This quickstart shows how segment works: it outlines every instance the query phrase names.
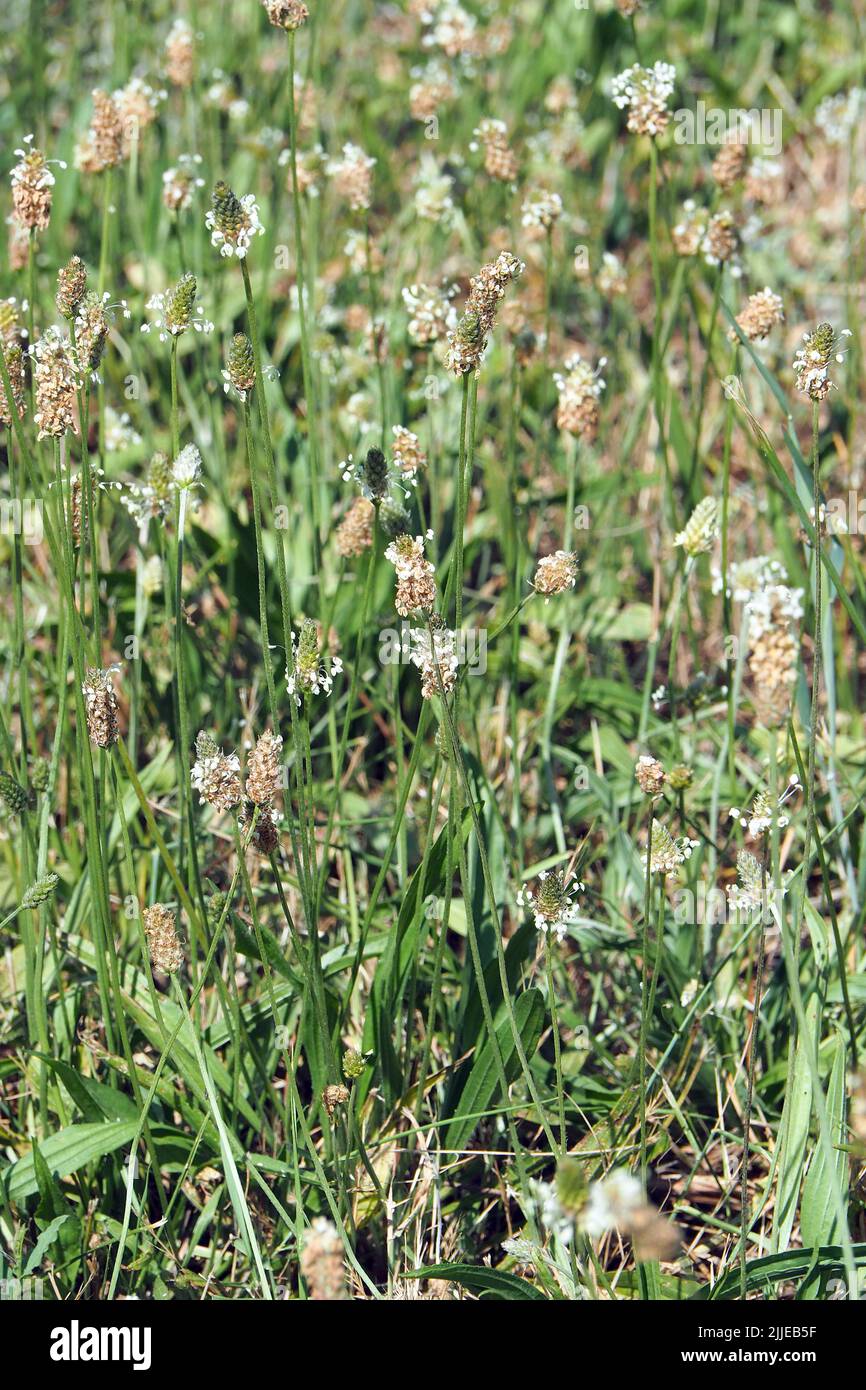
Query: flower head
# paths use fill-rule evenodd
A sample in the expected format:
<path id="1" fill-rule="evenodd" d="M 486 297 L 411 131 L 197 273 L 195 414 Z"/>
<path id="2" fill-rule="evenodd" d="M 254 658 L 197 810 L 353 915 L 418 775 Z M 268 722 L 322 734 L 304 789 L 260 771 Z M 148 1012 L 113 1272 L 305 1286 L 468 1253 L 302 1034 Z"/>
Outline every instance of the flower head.
<path id="1" fill-rule="evenodd" d="M 202 471 L 202 462 L 200 452 L 194 444 L 189 444 L 180 451 L 172 466 L 171 473 L 173 485 L 178 491 L 182 491 L 193 488 L 199 485 Z"/>
<path id="2" fill-rule="evenodd" d="M 774 828 L 784 829 L 789 823 L 789 817 L 781 808 L 802 789 L 797 774 L 792 774 L 785 790 L 778 798 L 774 807 L 770 796 L 766 790 L 760 788 L 755 794 L 750 811 L 744 812 L 736 807 L 731 807 L 728 813 L 729 818 L 738 821 L 741 826 L 747 829 L 751 838 L 758 838 Z"/>
<path id="3" fill-rule="evenodd" d="M 358 145 L 348 142 L 342 148 L 341 157 L 329 161 L 326 171 L 333 179 L 335 189 L 340 197 L 344 199 L 353 211 L 361 211 L 369 208 L 372 194 L 372 171 L 376 163 L 375 158 L 368 156 Z"/>
<path id="4" fill-rule="evenodd" d="M 13 776 L 3 769 L 0 773 L 0 799 L 12 815 L 21 815 L 31 806 L 31 798 L 28 790 L 21 786 Z"/>
<path id="5" fill-rule="evenodd" d="M 201 305 L 196 302 L 197 285 L 196 276 L 186 272 L 177 283 L 164 292 L 152 295 L 147 301 L 147 308 L 151 314 L 151 322 L 142 325 L 141 331 L 145 334 L 157 329 L 161 343 L 179 336 L 190 328 L 199 333 L 209 333 L 213 331 L 213 323 L 204 318 Z"/>
<path id="6" fill-rule="evenodd" d="M 197 167 L 201 162 L 201 155 L 181 154 L 176 165 L 164 170 L 162 176 L 162 204 L 170 211 L 176 213 L 187 209 L 191 204 L 195 190 L 204 186 L 204 179 L 197 174 Z"/>
<path id="7" fill-rule="evenodd" d="M 519 906 L 532 908 L 537 929 L 546 935 L 551 933 L 559 940 L 563 940 L 569 928 L 573 925 L 578 915 L 578 904 L 572 901 L 575 895 L 584 888 L 584 883 L 577 881 L 567 884 L 562 870 L 540 872 L 535 891 L 525 887 L 520 890 L 517 901 Z"/>
<path id="8" fill-rule="evenodd" d="M 795 680 L 799 649 L 796 624 L 802 615 L 802 590 L 790 588 L 783 584 L 769 584 L 755 594 L 747 605 L 748 621 L 748 666 L 754 685 L 754 705 L 759 718 L 767 727 L 774 727 L 784 722 L 788 715 Z"/>
<path id="9" fill-rule="evenodd" d="M 442 288 L 419 283 L 402 289 L 402 299 L 409 316 L 408 330 L 410 341 L 419 346 L 427 346 L 444 338 L 456 328 L 457 318 L 452 301 L 457 292 L 456 285 Z"/>
<path id="10" fill-rule="evenodd" d="M 239 817 L 240 828 L 245 834 L 251 831 L 249 842 L 254 850 L 266 858 L 275 853 L 279 845 L 279 832 L 272 808 L 267 805 L 256 808 L 254 803 L 246 802 L 242 805 Z M 258 813 L 253 826 L 254 813 L 257 809 Z"/>
<path id="11" fill-rule="evenodd" d="M 52 327 L 47 330 L 30 349 L 35 379 L 36 408 L 34 419 L 39 428 L 37 438 L 60 437 L 68 431 L 76 431 L 76 394 L 80 384 L 70 341 Z"/>
<path id="12" fill-rule="evenodd" d="M 507 127 L 503 120 L 489 118 L 482 121 L 474 133 L 477 141 L 483 146 L 485 171 L 492 178 L 504 183 L 514 183 L 518 175 L 518 164 L 517 157 L 510 145 Z"/>
<path id="13" fill-rule="evenodd" d="M 281 756 L 283 745 L 282 737 L 266 730 L 258 740 L 248 760 L 247 770 L 246 793 L 250 801 L 259 806 L 269 806 L 282 784 Z"/>
<path id="14" fill-rule="evenodd" d="M 642 792 L 647 796 L 656 800 L 662 793 L 665 782 L 665 771 L 662 764 L 650 755 L 642 755 L 638 758 L 635 768 L 635 777 Z"/>
<path id="15" fill-rule="evenodd" d="M 198 790 L 202 800 L 220 810 L 229 810 L 241 801 L 240 763 L 236 753 L 224 754 L 210 734 L 202 730 L 196 737 L 196 760 L 191 770 L 191 784 Z"/>
<path id="16" fill-rule="evenodd" d="M 385 557 L 394 565 L 396 572 L 395 608 L 402 617 L 420 612 L 432 613 L 436 599 L 435 570 L 433 564 L 426 560 L 424 552 L 424 537 L 401 534 L 394 539 L 385 550 Z"/>
<path id="17" fill-rule="evenodd" d="M 530 196 L 523 202 L 521 220 L 522 226 L 532 230 L 549 232 L 561 216 L 563 208 L 562 199 L 558 194 L 543 190 Z"/>
<path id="18" fill-rule="evenodd" d="M 19 225 L 28 231 L 48 229 L 55 178 L 43 153 L 32 146 L 33 136 L 29 134 L 24 141 L 25 148 L 16 149 L 15 153 L 20 159 L 11 172 L 13 215 Z M 67 166 L 61 161 L 55 161 L 62 169 Z"/>
<path id="19" fill-rule="evenodd" d="M 113 94 L 113 100 L 122 125 L 123 137 L 123 153 L 127 157 L 139 141 L 141 132 L 149 127 L 155 120 L 160 102 L 166 98 L 166 91 L 156 91 L 140 77 L 134 75 L 126 85 Z"/>
<path id="20" fill-rule="evenodd" d="M 175 914 L 162 904 L 157 903 L 145 909 L 143 916 L 143 924 L 152 962 L 155 968 L 165 974 L 172 974 L 177 972 L 183 964 L 184 954 L 177 934 Z"/>
<path id="21" fill-rule="evenodd" d="M 319 627 L 313 619 L 304 619 L 298 634 L 292 633 L 292 648 L 290 662 L 286 672 L 286 683 L 289 694 L 293 696 L 297 706 L 301 705 L 303 696 L 322 694 L 329 697 L 332 689 L 334 676 L 342 671 L 342 660 L 337 656 L 323 655 L 320 650 Z"/>
<path id="22" fill-rule="evenodd" d="M 434 157 L 426 153 L 422 158 L 415 180 L 415 211 L 421 219 L 437 223 L 448 224 L 455 205 L 452 197 L 453 181 L 449 175 L 442 170 Z"/>
<path id="23" fill-rule="evenodd" d="M 595 438 L 598 430 L 599 416 L 598 402 L 606 383 L 600 374 L 606 363 L 607 358 L 601 358 L 595 370 L 576 352 L 565 361 L 564 374 L 556 373 L 554 378 L 559 398 L 557 414 L 557 426 L 561 431 L 580 436 L 591 443 Z"/>
<path id="24" fill-rule="evenodd" d="M 412 629 L 410 633 L 410 660 L 421 673 L 421 698 L 428 699 L 450 693 L 455 686 L 459 662 L 455 647 L 456 633 L 447 628 L 441 618 L 433 614 L 429 619 L 429 628 Z"/>
<path id="25" fill-rule="evenodd" d="M 697 555 L 710 551 L 719 533 L 718 508 L 714 497 L 705 497 L 694 509 L 684 529 L 675 536 L 673 544 L 683 548 L 689 559 L 694 559 Z"/>
<path id="26" fill-rule="evenodd" d="M 610 88 L 612 100 L 618 108 L 628 110 L 627 128 L 633 133 L 646 134 L 654 137 L 666 130 L 670 117 L 667 102 L 674 89 L 676 74 L 673 66 L 659 60 L 650 68 L 645 68 L 637 63 L 614 78 Z"/>
<path id="27" fill-rule="evenodd" d="M 147 478 L 144 484 L 131 484 L 125 493 L 123 499 L 124 505 L 140 526 L 145 525 L 152 519 L 166 517 L 171 510 L 174 488 L 171 465 L 166 455 L 161 453 L 155 453 L 148 467 Z"/>
<path id="28" fill-rule="evenodd" d="M 684 258 L 695 256 L 703 245 L 707 229 L 707 215 L 704 209 L 698 207 L 692 198 L 683 203 L 681 219 L 672 227 L 672 239 L 677 255 Z"/>
<path id="29" fill-rule="evenodd" d="M 116 668 L 101 670 L 88 667 L 82 687 L 85 703 L 85 710 L 89 737 L 96 746 L 107 749 L 116 742 L 118 737 L 117 702 L 113 686 L 112 673 Z"/>
<path id="30" fill-rule="evenodd" d="M 302 0 L 262 0 L 265 9 L 271 24 L 291 32 L 295 31 L 303 25 L 309 17 L 309 10 Z"/>
<path id="31" fill-rule="evenodd" d="M 596 1239 L 613 1229 L 628 1229 L 634 1215 L 645 1202 L 642 1184 L 638 1178 L 623 1168 L 613 1169 L 601 1180 L 590 1184 L 586 1203 L 581 1214 L 581 1225 L 586 1234 Z"/>
<path id="32" fill-rule="evenodd" d="M 52 871 L 35 880 L 29 885 L 22 897 L 20 905 L 22 910 L 34 909 L 53 896 L 59 882 L 59 876 Z"/>
<path id="33" fill-rule="evenodd" d="M 92 93 L 93 113 L 86 141 L 88 170 L 92 172 L 100 172 L 120 164 L 123 159 L 123 126 L 115 100 L 105 90 L 97 89 Z"/>
<path id="34" fill-rule="evenodd" d="M 98 380 L 97 374 L 102 358 L 111 325 L 107 311 L 109 296 L 106 292 L 101 296 L 95 292 L 91 291 L 85 294 L 79 303 L 74 317 L 75 339 L 75 348 L 80 368 L 84 372 L 90 375 L 92 380 Z"/>
<path id="35" fill-rule="evenodd" d="M 660 821 L 653 819 L 650 849 L 650 872 L 667 877 L 674 875 L 681 864 L 690 858 L 693 851 L 700 842 L 686 836 L 674 838 Z"/>
<path id="36" fill-rule="evenodd" d="M 184 88 L 189 87 L 192 83 L 194 72 L 194 39 L 191 27 L 185 19 L 179 18 L 174 20 L 167 36 L 165 45 L 166 75 L 174 85 Z"/>
<path id="37" fill-rule="evenodd" d="M 355 461 L 350 454 L 342 467 L 342 476 L 344 481 L 354 481 L 359 487 L 364 498 L 376 504 L 384 504 L 394 486 L 403 494 L 408 495 L 400 469 L 389 464 L 382 450 L 374 446 L 366 452 L 363 460 Z"/>
<path id="38" fill-rule="evenodd" d="M 549 602 L 551 596 L 558 595 L 575 586 L 578 570 L 576 553 L 558 550 L 554 554 L 543 557 L 539 560 L 533 582 L 536 592 L 545 596 L 545 603 Z"/>
<path id="39" fill-rule="evenodd" d="M 759 341 L 765 339 L 775 326 L 784 321 L 783 303 L 780 297 L 767 286 L 763 290 L 749 296 L 746 306 L 736 318 L 736 322 L 745 337 L 751 341 Z M 736 334 L 733 329 L 728 333 L 732 341 L 736 341 Z"/>
<path id="40" fill-rule="evenodd" d="M 494 325 L 499 305 L 509 285 L 523 273 L 526 265 L 510 252 L 502 251 L 495 261 L 484 265 L 470 283 L 470 292 L 464 313 L 455 330 L 449 334 L 448 367 L 455 376 L 460 377 L 471 371 L 477 372 L 487 343 L 488 336 Z"/>
<path id="41" fill-rule="evenodd" d="M 6 392 L 0 383 L 0 423 L 11 426 L 13 418 L 12 413 L 13 408 L 19 420 L 24 418 L 26 393 L 25 368 L 25 355 L 20 345 L 15 343 L 4 347 L 4 351 L 7 373 L 11 389 L 12 401 L 11 406 Z"/>
<path id="42" fill-rule="evenodd" d="M 727 886 L 727 896 L 732 909 L 749 913 L 767 907 L 769 894 L 773 891 L 772 886 L 768 887 L 766 876 L 758 859 L 746 849 L 740 849 L 737 855 L 738 882 Z"/>
<path id="43" fill-rule="evenodd" d="M 748 147 L 742 140 L 731 139 L 722 146 L 712 163 L 712 177 L 719 187 L 726 190 L 734 186 L 744 174 L 748 158 Z"/>
<path id="44" fill-rule="evenodd" d="M 844 360 L 843 339 L 851 336 L 850 330 L 844 329 L 838 336 L 828 322 L 822 322 L 813 332 L 804 334 L 804 346 L 797 350 L 793 364 L 797 389 L 807 394 L 813 400 L 819 401 L 825 399 L 835 384 L 828 375 L 833 362 L 840 363 Z"/>
<path id="45" fill-rule="evenodd" d="M 736 257 L 741 244 L 741 236 L 733 215 L 728 209 L 722 209 L 711 216 L 706 226 L 700 245 L 706 265 L 717 266 L 732 262 L 732 274 L 737 278 L 742 272 Z"/>
<path id="46" fill-rule="evenodd" d="M 345 558 L 352 558 L 361 554 L 372 545 L 375 508 L 367 498 L 361 496 L 354 499 L 346 514 L 334 532 L 334 541 L 338 554 Z"/>
<path id="47" fill-rule="evenodd" d="M 426 456 L 421 447 L 418 435 L 405 427 L 397 425 L 392 428 L 393 437 L 392 454 L 394 462 L 399 468 L 404 480 L 412 485 L 416 484 L 418 472 L 426 466 Z"/>
<path id="48" fill-rule="evenodd" d="M 70 260 L 58 273 L 58 283 L 55 301 L 59 313 L 68 320 L 73 319 L 86 292 L 87 286 L 87 270 L 80 257 L 74 255 Z"/>
<path id="49" fill-rule="evenodd" d="M 254 388 L 255 382 L 255 368 L 252 344 L 246 335 L 239 333 L 234 335 L 226 359 L 226 367 L 223 371 L 224 389 L 227 393 L 233 389 L 241 401 L 245 401 Z"/>
<path id="50" fill-rule="evenodd" d="M 248 194 L 239 199 L 225 181 L 219 181 L 213 189 L 211 210 L 206 215 L 206 226 L 211 232 L 211 244 L 219 249 L 222 256 L 242 259 L 246 257 L 254 236 L 263 234 L 265 230 L 259 219 L 259 211 L 254 194 Z"/>

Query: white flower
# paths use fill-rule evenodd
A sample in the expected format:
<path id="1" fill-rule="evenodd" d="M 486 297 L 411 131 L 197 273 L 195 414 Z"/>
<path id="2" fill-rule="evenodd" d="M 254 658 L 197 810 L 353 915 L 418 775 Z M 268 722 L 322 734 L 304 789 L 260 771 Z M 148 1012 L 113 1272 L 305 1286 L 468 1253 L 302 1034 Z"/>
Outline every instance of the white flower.
<path id="1" fill-rule="evenodd" d="M 342 660 L 338 657 L 322 656 L 319 649 L 318 627 L 313 620 L 304 619 L 299 634 L 292 633 L 292 648 L 286 672 L 286 684 L 288 693 L 294 697 L 297 706 L 301 707 L 303 694 L 331 694 L 334 676 L 342 672 Z"/>
<path id="2" fill-rule="evenodd" d="M 597 1239 L 614 1228 L 628 1228 L 633 1217 L 645 1204 L 642 1185 L 638 1178 L 623 1169 L 612 1169 L 604 1179 L 590 1185 L 587 1201 L 581 1216 L 581 1225 L 588 1237 Z"/>
<path id="3" fill-rule="evenodd" d="M 529 197 L 523 202 L 521 221 L 525 228 L 537 230 L 550 230 L 562 214 L 563 206 L 561 197 L 557 193 L 542 191 L 537 194 Z"/>
<path id="4" fill-rule="evenodd" d="M 585 885 L 578 880 L 566 886 L 562 871 L 542 871 L 538 877 L 539 885 L 535 892 L 525 886 L 517 892 L 517 906 L 531 909 L 534 916 L 536 928 L 544 934 L 552 933 L 559 941 L 563 940 L 568 930 L 579 917 L 579 905 L 571 900 L 576 893 L 584 890 Z"/>
<path id="5" fill-rule="evenodd" d="M 674 88 L 676 73 L 673 66 L 658 60 L 651 68 L 644 68 L 638 63 L 625 70 L 613 79 L 610 85 L 610 95 L 615 105 L 620 109 L 629 109 L 628 128 L 635 133 L 657 135 L 666 129 L 669 117 L 667 101 Z"/>
<path id="6" fill-rule="evenodd" d="M 191 444 L 183 448 L 172 465 L 172 479 L 176 488 L 181 491 L 192 488 L 198 485 L 201 477 L 202 463 L 200 452 L 195 445 Z"/>
<path id="7" fill-rule="evenodd" d="M 151 322 L 141 324 L 141 332 L 147 334 L 157 329 L 160 342 L 165 342 L 172 336 L 178 336 L 191 326 L 196 332 L 208 334 L 214 331 L 214 324 L 204 317 L 201 305 L 196 303 L 187 322 L 176 322 L 171 326 L 166 319 L 167 293 L 161 292 L 150 296 L 145 306 L 151 315 Z"/>
<path id="8" fill-rule="evenodd" d="M 259 210 L 254 194 L 250 193 L 237 200 L 242 211 L 242 219 L 239 226 L 228 231 L 219 228 L 216 223 L 214 209 L 209 210 L 205 217 L 206 226 L 211 232 L 211 244 L 220 251 L 221 255 L 227 257 L 235 256 L 239 259 L 245 258 L 255 235 L 264 235 L 265 229 L 260 221 Z"/>
<path id="9" fill-rule="evenodd" d="M 531 1179 L 529 1183 L 531 1206 L 544 1229 L 567 1245 L 572 1240 L 574 1232 L 574 1218 L 563 1208 L 554 1184 L 538 1180 Z"/>
<path id="10" fill-rule="evenodd" d="M 782 830 L 789 824 L 789 817 L 780 811 L 781 807 L 802 789 L 797 774 L 792 774 L 786 789 L 778 799 L 775 811 L 766 791 L 760 790 L 756 793 L 750 812 L 742 812 L 738 807 L 730 807 L 727 818 L 738 821 L 741 826 L 747 829 L 752 838 L 758 838 L 772 828 L 774 824 Z"/>

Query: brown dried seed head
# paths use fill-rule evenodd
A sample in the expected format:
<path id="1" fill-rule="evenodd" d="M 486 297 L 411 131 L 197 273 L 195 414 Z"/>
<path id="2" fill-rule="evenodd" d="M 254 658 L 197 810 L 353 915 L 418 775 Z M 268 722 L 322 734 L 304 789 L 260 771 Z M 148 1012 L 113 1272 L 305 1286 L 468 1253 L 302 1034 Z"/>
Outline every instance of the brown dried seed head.
<path id="1" fill-rule="evenodd" d="M 578 563 L 575 553 L 560 550 L 539 560 L 533 582 L 533 586 L 537 592 L 548 597 L 560 594 L 575 585 L 578 569 Z"/>
<path id="2" fill-rule="evenodd" d="M 704 240 L 704 248 L 707 259 L 711 263 L 723 264 L 732 258 L 740 247 L 740 237 L 733 216 L 729 211 L 723 210 L 713 215 L 709 222 Z"/>
<path id="3" fill-rule="evenodd" d="M 373 533 L 373 521 L 375 510 L 373 503 L 360 495 L 353 502 L 334 534 L 335 547 L 339 555 L 345 558 L 352 558 L 361 554 L 372 545 Z"/>
<path id="4" fill-rule="evenodd" d="M 36 402 L 35 421 L 39 427 L 37 438 L 59 437 L 67 432 L 76 430 L 76 397 L 78 382 L 69 341 L 61 338 L 56 329 L 49 328 L 32 349 Z"/>
<path id="5" fill-rule="evenodd" d="M 165 51 L 167 77 L 174 85 L 185 88 L 192 84 L 194 73 L 194 42 L 192 30 L 184 19 L 176 19 L 172 25 L 166 40 Z"/>
<path id="6" fill-rule="evenodd" d="M 24 152 L 18 151 L 22 156 L 11 174 L 13 206 L 13 214 L 19 225 L 29 231 L 47 229 L 50 218 L 54 177 L 42 152 L 34 148 L 29 148 Z"/>
<path id="7" fill-rule="evenodd" d="M 18 419 L 22 419 L 24 415 L 26 389 L 25 385 L 24 356 L 22 349 L 17 343 L 5 348 L 5 357 L 14 408 Z M 0 386 L 0 423 L 11 425 L 13 417 L 6 391 Z"/>
<path id="8" fill-rule="evenodd" d="M 79 363 L 82 370 L 91 373 L 97 371 L 102 358 L 110 326 L 105 310 L 103 299 L 93 291 L 85 295 L 78 308 L 75 318 L 75 340 Z"/>
<path id="9" fill-rule="evenodd" d="M 309 10 L 302 0 L 262 0 L 271 24 L 291 32 L 295 31 L 303 25 L 309 17 Z"/>
<path id="10" fill-rule="evenodd" d="M 342 1243 L 334 1225 L 324 1217 L 316 1217 L 306 1237 L 300 1263 L 302 1274 L 308 1286 L 310 1298 L 317 1301 L 348 1301 Z"/>
<path id="11" fill-rule="evenodd" d="M 281 756 L 283 745 L 283 738 L 267 730 L 258 740 L 254 749 L 249 758 L 246 787 L 247 795 L 252 802 L 260 806 L 269 806 L 282 784 L 282 773 Z"/>
<path id="12" fill-rule="evenodd" d="M 726 143 L 721 149 L 712 164 L 712 174 L 715 181 L 720 188 L 729 189 L 743 176 L 748 158 L 748 150 L 746 145 L 741 142 Z"/>
<path id="13" fill-rule="evenodd" d="M 344 1084 L 333 1084 L 325 1087 L 322 1096 L 322 1100 L 329 1117 L 332 1118 L 338 1105 L 344 1104 L 349 1100 L 350 1092 Z"/>
<path id="14" fill-rule="evenodd" d="M 269 857 L 279 848 L 279 834 L 270 808 L 266 806 L 258 807 L 258 815 L 250 841 L 252 848 L 264 857 Z M 251 824 L 256 807 L 253 803 L 245 803 L 241 811 L 239 819 L 241 830 L 246 834 Z"/>
<path id="15" fill-rule="evenodd" d="M 97 747 L 106 748 L 110 747 L 117 741 L 118 735 L 117 702 L 113 687 L 111 671 L 88 668 L 82 687 L 89 737 Z"/>
<path id="16" fill-rule="evenodd" d="M 58 273 L 58 284 L 55 302 L 59 313 L 66 319 L 73 318 L 86 291 L 87 283 L 87 270 L 80 257 L 74 255 L 70 260 Z"/>
<path id="17" fill-rule="evenodd" d="M 143 914 L 143 923 L 153 965 L 158 970 L 167 974 L 173 974 L 181 968 L 184 959 L 183 950 L 177 934 L 175 914 L 161 904 L 157 903 L 146 909 Z"/>
<path id="18" fill-rule="evenodd" d="M 413 475 L 426 465 L 426 456 L 421 447 L 418 435 L 406 428 L 398 425 L 393 427 L 393 439 L 392 452 L 395 463 L 399 466 L 403 473 Z"/>
<path id="19" fill-rule="evenodd" d="M 665 781 L 665 772 L 661 762 L 648 755 L 642 755 L 638 760 L 635 766 L 635 777 L 643 793 L 650 798 L 656 798 L 661 794 Z"/>
<path id="20" fill-rule="evenodd" d="M 123 158 L 123 125 L 113 97 L 100 88 L 93 91 L 93 114 L 88 132 L 91 168 L 97 172 L 119 165 Z"/>
<path id="21" fill-rule="evenodd" d="M 745 309 L 737 316 L 736 322 L 749 341 L 757 341 L 765 339 L 775 326 L 784 321 L 783 305 L 781 298 L 768 287 L 752 295 L 748 299 Z M 728 334 L 732 340 L 736 340 L 736 335 L 732 329 Z"/>
<path id="22" fill-rule="evenodd" d="M 229 810 L 241 801 L 240 763 L 236 753 L 225 755 L 208 734 L 200 732 L 196 740 L 196 761 L 191 771 L 191 784 L 198 790 L 202 800 L 221 810 Z"/>

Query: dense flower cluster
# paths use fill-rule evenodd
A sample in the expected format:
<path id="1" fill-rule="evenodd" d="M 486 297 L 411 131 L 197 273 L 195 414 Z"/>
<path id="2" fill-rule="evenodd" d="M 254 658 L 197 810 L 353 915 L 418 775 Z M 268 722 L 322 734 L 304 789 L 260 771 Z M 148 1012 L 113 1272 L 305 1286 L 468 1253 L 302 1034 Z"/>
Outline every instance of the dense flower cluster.
<path id="1" fill-rule="evenodd" d="M 455 329 L 448 337 L 448 367 L 456 377 L 460 377 L 471 371 L 477 371 L 487 343 L 488 336 L 494 325 L 499 305 L 509 285 L 522 274 L 525 268 L 524 264 L 510 252 L 502 251 L 494 262 L 486 264 L 470 282 L 470 292 L 464 312 Z"/>

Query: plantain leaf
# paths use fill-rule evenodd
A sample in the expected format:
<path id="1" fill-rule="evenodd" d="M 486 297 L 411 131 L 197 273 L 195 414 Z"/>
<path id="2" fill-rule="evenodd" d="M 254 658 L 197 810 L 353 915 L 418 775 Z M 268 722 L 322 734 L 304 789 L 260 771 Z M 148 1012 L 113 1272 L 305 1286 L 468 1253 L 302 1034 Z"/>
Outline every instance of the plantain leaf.
<path id="1" fill-rule="evenodd" d="M 846 1152 L 839 1147 L 846 1142 L 846 1048 L 841 1035 L 837 1035 L 837 1046 L 829 1081 L 826 1102 L 834 1154 L 833 1165 L 827 1165 L 821 1146 L 816 1146 L 803 1187 L 800 1217 L 801 1234 L 804 1246 L 833 1245 L 841 1236 L 833 1202 L 833 1188 L 840 1189 L 847 1207 L 849 1161 Z"/>
<path id="2" fill-rule="evenodd" d="M 72 1125 L 45 1139 L 40 1148 L 40 1156 L 48 1173 L 57 1179 L 68 1176 L 90 1162 L 131 1142 L 137 1130 L 137 1120 Z M 7 1200 L 19 1203 L 39 1190 L 35 1158 L 32 1152 L 17 1161 L 6 1174 L 4 1184 Z"/>
<path id="3" fill-rule="evenodd" d="M 439 1264 L 410 1271 L 403 1277 L 421 1279 L 441 1279 L 456 1283 L 481 1297 L 497 1301 L 549 1301 L 536 1286 L 523 1279 L 509 1273 L 485 1267 L 458 1263 L 443 1262 Z"/>

